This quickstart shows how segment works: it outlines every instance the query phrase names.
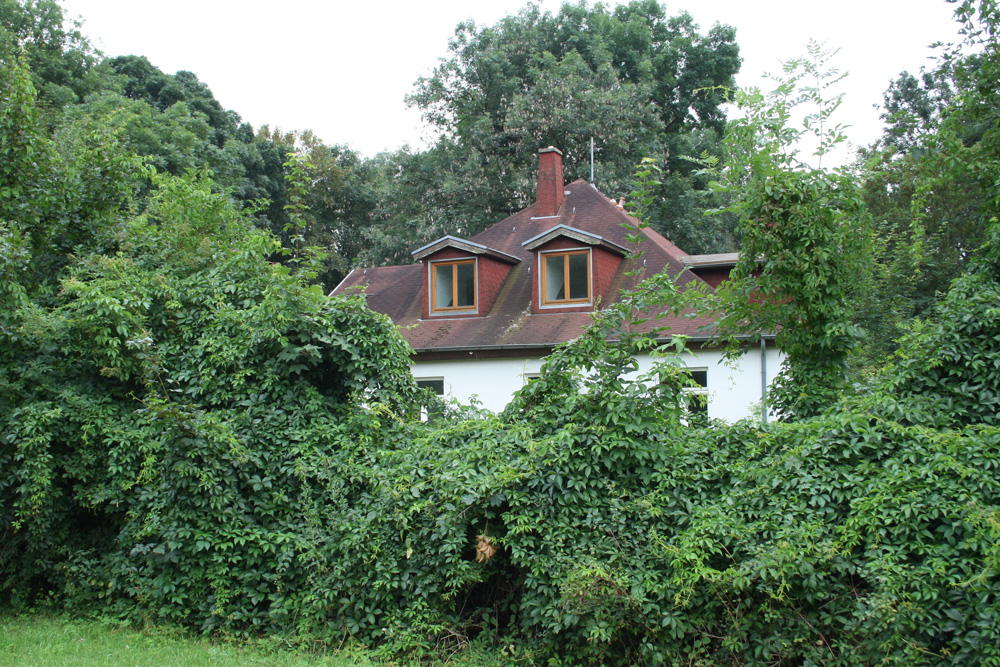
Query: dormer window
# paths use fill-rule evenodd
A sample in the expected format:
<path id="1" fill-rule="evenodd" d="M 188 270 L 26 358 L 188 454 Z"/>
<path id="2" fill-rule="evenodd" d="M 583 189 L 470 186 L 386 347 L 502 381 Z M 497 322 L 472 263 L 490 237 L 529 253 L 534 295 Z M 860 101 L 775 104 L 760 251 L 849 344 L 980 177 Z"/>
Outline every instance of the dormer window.
<path id="1" fill-rule="evenodd" d="M 412 252 L 415 259 L 424 263 L 424 281 L 422 317 L 449 317 L 462 318 L 481 317 L 489 313 L 512 267 L 521 262 L 519 258 L 474 242 L 449 236 L 445 236 Z"/>
<path id="2" fill-rule="evenodd" d="M 581 312 L 591 310 L 597 299 L 608 292 L 612 280 L 627 250 L 621 246 L 590 232 L 560 224 L 522 243 L 524 249 L 535 252 L 537 272 L 532 291 L 532 313 L 557 313 L 569 310 Z"/>
<path id="3" fill-rule="evenodd" d="M 467 312 L 476 310 L 477 302 L 477 283 L 476 258 L 467 259 L 431 262 L 430 267 L 431 274 L 430 278 L 432 299 L 431 312 L 438 313 Z"/>
<path id="4" fill-rule="evenodd" d="M 541 253 L 541 278 L 542 306 L 548 306 L 590 303 L 592 290 L 591 267 L 591 254 L 589 249 L 568 250 Z"/>

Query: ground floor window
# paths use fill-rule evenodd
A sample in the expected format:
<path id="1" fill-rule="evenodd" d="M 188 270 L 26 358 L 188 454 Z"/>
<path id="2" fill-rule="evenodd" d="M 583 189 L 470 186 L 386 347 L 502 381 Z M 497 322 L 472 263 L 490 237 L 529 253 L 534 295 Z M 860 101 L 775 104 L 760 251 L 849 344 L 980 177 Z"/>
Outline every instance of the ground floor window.
<path id="1" fill-rule="evenodd" d="M 417 388 L 430 390 L 434 395 L 443 398 L 444 394 L 444 380 L 442 376 L 435 378 L 416 378 Z M 421 421 L 427 421 L 440 415 L 442 409 L 439 403 L 435 402 L 430 404 L 421 406 Z"/>
<path id="2" fill-rule="evenodd" d="M 688 374 L 694 385 L 685 386 L 683 390 L 686 398 L 687 408 L 690 413 L 707 417 L 708 409 L 708 376 L 707 369 L 688 369 Z"/>

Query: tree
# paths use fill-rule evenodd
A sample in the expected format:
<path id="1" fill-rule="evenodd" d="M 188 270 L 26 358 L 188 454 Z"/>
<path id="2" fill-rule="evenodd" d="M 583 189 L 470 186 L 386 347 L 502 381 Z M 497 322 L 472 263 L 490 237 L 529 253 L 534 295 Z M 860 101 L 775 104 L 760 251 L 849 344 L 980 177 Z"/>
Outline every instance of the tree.
<path id="1" fill-rule="evenodd" d="M 213 140 L 214 131 L 205 115 L 181 101 L 160 110 L 144 101 L 131 99 L 114 92 L 93 93 L 85 103 L 65 107 L 57 120 L 57 133 L 67 133 L 74 125 L 100 122 L 115 126 L 119 137 L 129 150 L 148 159 L 148 163 L 159 171 L 179 175 L 190 169 L 210 169 L 221 187 L 234 186 L 243 178 L 242 165 L 235 159 L 236 155 L 217 146 Z"/>
<path id="2" fill-rule="evenodd" d="M 995 40 L 988 25 L 997 20 L 995 3 L 960 3 L 955 14 L 964 23 L 963 31 L 974 44 L 971 50 L 959 45 L 943 50 L 935 68 L 921 71 L 918 77 L 903 72 L 885 92 L 884 135 L 879 143 L 859 153 L 865 169 L 865 197 L 876 223 L 877 253 L 874 277 L 866 294 L 859 295 L 858 322 L 870 332 L 854 361 L 862 372 L 880 367 L 897 348 L 897 339 L 920 320 L 930 315 L 953 281 L 967 272 L 977 250 L 986 242 L 990 219 L 996 215 L 997 148 L 997 89 L 991 77 L 997 73 Z"/>
<path id="3" fill-rule="evenodd" d="M 117 219 L 123 205 L 130 201 L 140 169 L 139 161 L 122 150 L 113 129 L 104 123 L 90 123 L 63 134 L 57 143 L 47 135 L 28 70 L 20 59 L 0 65 L 0 220 L 19 230 L 15 235 L 27 243 L 31 259 L 21 283 L 30 290 L 38 288 L 51 290 L 69 260 L 69 254 L 89 249 L 111 241 L 105 235 Z"/>
<path id="4" fill-rule="evenodd" d="M 110 84 L 110 72 L 100 66 L 100 55 L 81 32 L 79 21 L 67 21 L 62 8 L 55 0 L 0 0 L 0 60 L 11 59 L 18 50 L 23 53 L 42 107 L 59 107 L 81 101 L 87 94 Z"/>
<path id="5" fill-rule="evenodd" d="M 300 486 L 303 457 L 300 423 L 327 423 L 309 436 L 315 456 L 329 455 L 331 443 L 320 434 L 363 403 L 398 416 L 413 412 L 414 387 L 406 347 L 387 319 L 369 312 L 359 297 L 335 302 L 306 281 L 310 265 L 303 271 L 269 261 L 281 246 L 268 231 L 255 229 L 243 211 L 201 171 L 189 170 L 177 177 L 143 168 L 103 123 L 88 117 L 61 128 L 55 143 L 41 120 L 29 71 L 19 60 L 0 64 L 0 358 L 0 589 L 5 606 L 84 569 L 99 578 L 111 573 L 125 552 L 141 559 L 152 539 L 164 546 L 181 539 L 198 561 L 209 555 L 184 533 L 223 523 L 204 514 L 206 475 L 219 474 L 233 482 L 232 490 L 249 489 L 238 470 L 259 467 L 257 478 L 281 474 L 269 513 L 289 511 L 288 524 L 300 525 L 314 483 Z M 126 589 L 160 599 L 170 563 L 153 557 L 118 581 Z M 266 445 L 264 458 L 245 457 L 236 441 L 260 442 L 252 402 L 289 427 L 287 440 Z M 130 208 L 137 178 L 152 179 L 141 214 Z M 96 589 L 92 577 L 76 600 L 94 602 L 108 595 L 107 579 Z M 254 531 L 262 525 L 238 500 L 227 507 Z M 179 606 L 171 615 L 180 619 L 190 613 Z M 268 531 L 285 531 L 267 518 Z M 190 570 L 203 571 L 211 556 Z M 150 110 L 145 102 L 126 101 Z"/>
<path id="6" fill-rule="evenodd" d="M 355 265 L 368 246 L 367 233 L 376 218 L 380 203 L 378 185 L 381 176 L 373 162 L 367 160 L 346 146 L 327 146 L 307 131 L 302 136 L 303 151 L 310 165 L 310 186 L 304 200 L 308 208 L 306 215 L 310 232 L 306 238 L 309 243 L 322 247 L 329 254 L 319 279 L 329 291 L 333 289 Z"/>
<path id="7" fill-rule="evenodd" d="M 656 157 L 676 179 L 661 194 L 661 203 L 652 214 L 653 226 L 669 234 L 683 231 L 688 217 L 672 217 L 673 203 L 683 198 L 682 192 L 706 185 L 690 178 L 692 165 L 681 158 L 689 148 L 712 151 L 724 125 L 720 87 L 732 86 L 740 62 L 732 28 L 716 25 L 703 36 L 687 13 L 668 19 L 662 6 L 651 0 L 644 0 L 610 9 L 603 5 L 565 4 L 555 16 L 532 5 L 490 27 L 480 28 L 471 23 L 460 24 L 449 46 L 450 57 L 429 77 L 421 78 L 408 102 L 422 110 L 426 119 L 443 133 L 439 150 L 457 150 L 473 185 L 453 215 L 467 222 L 472 232 L 529 204 L 534 198 L 534 173 L 537 149 L 554 144 L 564 151 L 564 171 L 569 179 L 589 176 L 589 138 L 595 139 L 597 185 L 608 194 L 627 194 L 632 167 L 644 156 Z"/>
<path id="8" fill-rule="evenodd" d="M 212 129 L 210 140 L 217 148 L 222 148 L 228 139 L 235 134 L 240 123 L 239 115 L 222 107 L 206 84 L 200 81 L 193 72 L 179 71 L 173 75 L 165 74 L 142 56 L 120 56 L 107 61 L 111 70 L 124 78 L 123 94 L 131 99 L 143 101 L 160 111 L 164 112 L 175 104 L 183 102 L 191 111 L 203 115 Z"/>
<path id="9" fill-rule="evenodd" d="M 881 143 L 886 147 L 891 147 L 899 153 L 908 153 L 925 148 L 926 139 L 953 110 L 957 100 L 970 92 L 967 72 L 977 70 L 982 61 L 979 54 L 960 59 L 942 59 L 934 69 L 921 68 L 919 78 L 908 72 L 902 72 L 890 85 L 883 95 L 883 113 L 879 116 L 886 124 Z M 967 127 L 962 140 L 967 146 L 976 143 L 981 137 L 985 127 Z"/>
<path id="10" fill-rule="evenodd" d="M 743 246 L 731 280 L 720 291 L 723 316 L 719 321 L 720 334 L 729 340 L 731 353 L 740 354 L 743 344 L 771 332 L 786 359 L 771 387 L 768 407 L 784 420 L 814 416 L 834 404 L 846 384 L 846 361 L 861 332 L 853 324 L 849 296 L 867 270 L 870 220 L 857 180 L 845 169 L 824 170 L 801 161 L 797 144 L 805 136 L 814 135 L 819 144 L 812 157 L 818 161 L 844 138 L 841 127 L 831 124 L 831 116 L 839 104 L 839 96 L 826 98 L 826 90 L 839 80 L 836 70 L 828 67 L 830 52 L 811 42 L 807 58 L 788 61 L 774 91 L 765 97 L 759 90 L 738 91 L 736 101 L 744 115 L 731 123 L 727 136 L 726 186 L 735 199 L 730 209 L 739 215 Z M 811 105 L 800 129 L 790 125 L 793 110 L 803 104 Z"/>
<path id="11" fill-rule="evenodd" d="M 361 257 L 370 265 L 406 263 L 412 261 L 411 251 L 424 244 L 447 234 L 468 237 L 478 232 L 487 219 L 491 222 L 505 214 L 475 210 L 474 201 L 486 206 L 480 197 L 488 191 L 488 174 L 479 152 L 463 153 L 455 141 L 444 138 L 425 151 L 413 151 L 408 146 L 376 157 L 371 161 L 378 179 L 368 183 L 376 186 L 379 209 L 375 219 L 365 234 L 367 246 Z"/>
<path id="12" fill-rule="evenodd" d="M 941 155 L 929 156 L 926 152 L 931 143 L 926 141 L 906 154 L 876 147 L 859 152 L 865 163 L 863 193 L 867 207 L 872 215 L 876 239 L 874 273 L 867 289 L 857 294 L 857 321 L 868 333 L 853 362 L 861 374 L 880 367 L 897 347 L 897 340 L 915 320 L 926 316 L 947 291 L 952 281 L 966 272 L 973 253 L 985 240 L 986 224 L 982 208 L 990 192 L 988 185 L 975 179 L 938 179 Z M 950 159 L 977 160 L 977 146 L 965 147 L 958 141 L 949 149 Z M 936 185 L 930 190 L 926 184 L 937 179 Z"/>

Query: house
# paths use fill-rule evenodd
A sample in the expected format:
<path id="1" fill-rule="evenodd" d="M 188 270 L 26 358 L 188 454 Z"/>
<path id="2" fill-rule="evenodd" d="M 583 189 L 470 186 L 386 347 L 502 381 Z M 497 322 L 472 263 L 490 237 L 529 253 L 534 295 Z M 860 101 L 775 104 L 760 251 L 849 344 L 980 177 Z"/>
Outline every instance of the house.
<path id="1" fill-rule="evenodd" d="M 590 321 L 593 310 L 614 302 L 636 277 L 627 275 L 630 246 L 624 224 L 636 224 L 620 203 L 608 198 L 583 179 L 564 185 L 561 152 L 553 146 L 540 151 L 536 203 L 468 239 L 446 236 L 413 251 L 414 264 L 353 270 L 332 293 L 363 288 L 369 307 L 390 317 L 413 348 L 413 372 L 419 383 L 465 403 L 475 396 L 488 410 L 501 411 L 515 391 L 539 372 L 543 358 L 558 344 L 575 338 Z M 684 334 L 690 341 L 683 359 L 707 400 L 708 416 L 732 421 L 759 413 L 764 389 L 779 369 L 779 351 L 763 343 L 733 365 L 724 364 L 721 350 L 711 347 L 704 326 L 712 324 L 708 318 L 667 317 L 656 324 L 670 326 L 661 336 Z M 736 253 L 692 256 L 649 228 L 641 230 L 643 275 L 667 271 L 681 288 L 713 289 L 726 279 L 736 259 Z M 639 358 L 640 368 L 649 368 L 650 359 Z"/>

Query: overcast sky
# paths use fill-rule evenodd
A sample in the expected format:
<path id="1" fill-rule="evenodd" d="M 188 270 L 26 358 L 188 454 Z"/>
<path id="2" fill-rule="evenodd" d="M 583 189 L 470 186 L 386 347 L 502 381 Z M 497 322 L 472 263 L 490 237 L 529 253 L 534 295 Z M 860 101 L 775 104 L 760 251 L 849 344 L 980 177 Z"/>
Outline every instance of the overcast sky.
<path id="1" fill-rule="evenodd" d="M 290 130 L 312 129 L 327 144 L 345 144 L 369 156 L 404 145 L 421 148 L 429 138 L 417 111 L 406 109 L 404 98 L 419 75 L 427 75 L 447 52 L 447 43 L 459 22 L 471 18 L 479 25 L 491 25 L 506 14 L 516 14 L 527 2 L 515 0 L 344 1 L 288 0 L 279 3 L 256 0 L 61 0 L 69 16 L 82 16 L 84 33 L 107 55 L 142 54 L 164 71 L 191 70 L 208 85 L 222 105 L 237 112 L 257 129 L 264 123 Z M 688 11 L 704 31 L 717 22 L 734 25 L 744 62 L 738 80 L 739 85 L 767 87 L 762 74 L 780 70 L 780 61 L 802 55 L 810 38 L 840 50 L 833 64 L 850 74 L 844 84 L 845 100 L 837 121 L 853 126 L 848 135 L 855 145 L 867 145 L 881 133 L 877 106 L 889 81 L 905 69 L 914 72 L 931 61 L 930 43 L 957 39 L 951 6 L 943 0 L 843 0 L 823 3 L 798 0 L 678 0 L 666 3 L 668 15 Z M 540 5 L 555 12 L 561 3 L 557 0 L 543 0 Z"/>

